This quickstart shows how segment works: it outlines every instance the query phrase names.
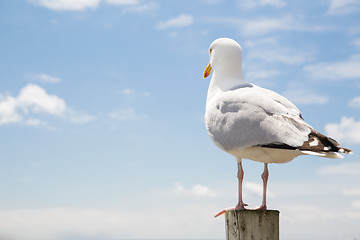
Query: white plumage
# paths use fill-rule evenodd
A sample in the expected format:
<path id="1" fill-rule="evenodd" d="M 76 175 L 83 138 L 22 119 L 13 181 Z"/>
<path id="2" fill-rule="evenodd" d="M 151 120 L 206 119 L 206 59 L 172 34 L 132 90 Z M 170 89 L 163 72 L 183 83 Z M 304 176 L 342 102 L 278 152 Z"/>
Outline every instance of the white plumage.
<path id="1" fill-rule="evenodd" d="M 235 209 L 242 209 L 247 205 L 242 202 L 241 188 L 243 173 L 241 158 L 245 158 L 265 163 L 262 177 L 264 181 L 264 192 L 263 203 L 259 209 L 266 209 L 266 187 L 268 172 L 266 163 L 282 163 L 290 161 L 300 155 L 308 154 L 333 158 L 339 158 L 343 157 L 337 152 L 352 153 L 348 149 L 340 147 L 336 141 L 319 133 L 303 120 L 301 113 L 297 107 L 284 97 L 272 91 L 259 87 L 244 80 L 242 70 L 241 46 L 233 40 L 226 38 L 219 38 L 212 43 L 209 50 L 210 56 L 210 62 L 204 72 L 204 79 L 213 72 L 208 91 L 206 104 L 205 123 L 209 134 L 215 144 L 223 150 L 237 157 L 239 170 L 238 174 L 239 182 L 239 202 Z"/>

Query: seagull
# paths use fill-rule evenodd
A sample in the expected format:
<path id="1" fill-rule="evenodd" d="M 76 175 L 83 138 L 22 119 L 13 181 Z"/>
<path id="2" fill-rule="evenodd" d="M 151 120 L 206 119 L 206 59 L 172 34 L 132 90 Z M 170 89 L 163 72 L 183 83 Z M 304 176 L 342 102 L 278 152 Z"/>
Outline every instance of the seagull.
<path id="1" fill-rule="evenodd" d="M 229 210 L 243 210 L 248 205 L 243 202 L 242 193 L 242 185 L 244 174 L 242 163 L 243 158 L 264 163 L 264 170 L 261 176 L 263 183 L 263 196 L 261 206 L 255 210 L 267 210 L 266 195 L 268 178 L 269 174 L 268 163 L 286 163 L 301 155 L 312 155 L 330 158 L 342 158 L 341 153 L 352 154 L 351 150 L 341 147 L 337 141 L 318 132 L 305 122 L 299 109 L 287 99 L 273 91 L 249 83 L 244 80 L 242 68 L 241 46 L 234 40 L 227 38 L 218 38 L 210 45 L 209 52 L 210 60 L 204 72 L 203 77 L 207 77 L 212 73 L 207 95 L 205 118 L 205 124 L 209 135 L 215 144 L 224 151 L 236 157 L 238 170 L 237 176 L 238 180 L 238 202 L 235 207 L 222 210 L 215 217 L 219 216 Z"/>

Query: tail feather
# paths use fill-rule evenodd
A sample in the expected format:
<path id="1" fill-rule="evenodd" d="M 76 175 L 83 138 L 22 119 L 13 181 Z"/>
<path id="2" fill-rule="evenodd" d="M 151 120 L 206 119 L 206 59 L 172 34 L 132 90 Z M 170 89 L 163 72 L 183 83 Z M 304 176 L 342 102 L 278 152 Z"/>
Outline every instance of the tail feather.
<path id="1" fill-rule="evenodd" d="M 308 141 L 304 142 L 303 145 L 298 148 L 299 150 L 303 151 L 307 151 L 326 154 L 325 155 L 324 157 L 336 158 L 340 158 L 341 155 L 337 153 L 353 154 L 352 150 L 342 147 L 340 147 L 340 145 L 337 141 L 318 132 L 314 130 L 308 135 Z"/>
<path id="2" fill-rule="evenodd" d="M 340 145 L 337 141 L 318 132 L 313 129 L 308 136 L 308 140 L 298 147 L 294 147 L 283 143 L 273 143 L 269 144 L 259 145 L 258 146 L 262 147 L 282 149 L 291 150 L 298 150 L 304 154 L 324 157 L 331 158 L 343 158 L 343 156 L 339 153 L 352 154 L 352 150 L 340 146 Z"/>

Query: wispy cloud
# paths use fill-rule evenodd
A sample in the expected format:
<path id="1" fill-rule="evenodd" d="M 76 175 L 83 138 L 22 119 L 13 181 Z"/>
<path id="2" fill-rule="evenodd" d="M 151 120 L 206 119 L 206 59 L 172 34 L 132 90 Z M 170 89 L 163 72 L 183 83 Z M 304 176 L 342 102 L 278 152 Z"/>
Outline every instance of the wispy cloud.
<path id="1" fill-rule="evenodd" d="M 266 47 L 272 46 L 270 47 L 277 46 L 278 46 L 279 40 L 275 37 L 262 37 L 264 38 L 260 38 L 250 39 L 245 41 L 245 46 L 248 48 L 259 48 L 263 46 L 268 46 Z"/>
<path id="2" fill-rule="evenodd" d="M 200 0 L 205 4 L 209 4 L 210 5 L 214 4 L 218 4 L 224 1 L 222 0 Z"/>
<path id="3" fill-rule="evenodd" d="M 347 14 L 356 12 L 360 11 L 360 1 L 356 0 L 330 0 L 329 3 L 328 14 L 337 15 Z"/>
<path id="4" fill-rule="evenodd" d="M 121 122 L 130 121 L 134 121 L 141 120 L 147 118 L 147 115 L 139 113 L 138 113 L 132 108 L 123 108 L 125 109 L 120 109 L 112 112 L 108 115 L 110 118 Z"/>
<path id="5" fill-rule="evenodd" d="M 335 80 L 340 81 L 346 79 L 360 79 L 360 55 L 355 55 L 344 61 L 332 62 L 326 62 L 309 65 L 304 67 L 304 71 L 308 74 L 313 78 L 316 79 L 331 80 Z"/>
<path id="6" fill-rule="evenodd" d="M 342 142 L 350 144 L 360 143 L 360 121 L 356 121 L 355 119 L 351 117 L 343 116 L 341 119 L 340 123 L 329 123 L 325 125 L 325 130 L 328 135 Z"/>
<path id="7" fill-rule="evenodd" d="M 261 18 L 250 20 L 241 20 L 241 21 L 243 25 L 242 27 L 245 35 L 262 35 L 275 31 L 286 31 L 297 30 L 300 28 L 299 23 L 295 21 L 292 17 L 285 17 L 281 18 Z"/>
<path id="8" fill-rule="evenodd" d="M 96 117 L 93 116 L 88 114 L 76 111 L 70 108 L 67 108 L 66 115 L 65 113 L 64 118 L 71 122 L 71 123 L 76 124 L 82 124 L 94 121 L 95 119 L 96 121 Z"/>
<path id="9" fill-rule="evenodd" d="M 203 236 L 216 236 L 223 228 L 223 224 L 214 224 L 214 220 L 209 213 L 209 206 L 198 206 L 172 205 L 170 209 L 158 205 L 150 207 L 145 204 L 146 208 L 126 209 L 76 208 L 37 208 L 0 210 L 1 239 L 20 239 L 24 240 L 43 239 L 135 239 L 157 238 L 167 239 L 171 236 L 176 236 L 186 240 L 192 237 L 199 239 Z M 139 232 L 139 225 L 143 226 Z M 194 216 L 189 218 L 189 214 Z M 174 214 L 178 218 L 173 218 Z M 150 216 L 153 220 L 148 220 Z"/>
<path id="10" fill-rule="evenodd" d="M 155 9 L 157 6 L 156 2 L 144 2 L 137 0 L 26 0 L 30 3 L 47 8 L 52 10 L 59 11 L 83 11 L 88 9 L 92 9 L 94 10 L 99 7 L 101 3 L 109 5 L 124 7 L 122 13 L 144 12 Z"/>
<path id="11" fill-rule="evenodd" d="M 193 16 L 189 14 L 180 14 L 178 16 L 165 21 L 158 22 L 157 26 L 155 27 L 159 30 L 162 30 L 170 28 L 180 28 L 187 27 L 193 24 L 194 20 Z"/>
<path id="12" fill-rule="evenodd" d="M 247 60 L 248 59 L 253 60 L 251 66 L 257 66 L 255 71 L 260 71 L 265 67 L 269 68 L 269 64 L 273 65 L 278 63 L 290 65 L 297 65 L 302 64 L 309 61 L 313 59 L 313 52 L 308 49 L 302 49 L 285 46 L 277 37 L 265 37 L 267 36 L 253 39 L 248 40 L 244 42 L 244 46 L 247 50 L 246 51 L 247 55 L 245 56 Z M 280 72 L 272 67 L 271 70 L 264 71 L 264 74 L 276 75 Z"/>
<path id="13" fill-rule="evenodd" d="M 352 44 L 358 48 L 360 48 L 360 38 L 356 38 L 358 39 L 354 39 L 352 42 Z"/>
<path id="14" fill-rule="evenodd" d="M 292 49 L 288 48 L 275 48 L 271 49 L 254 49 L 248 53 L 248 58 L 253 59 L 258 59 L 263 61 L 272 63 L 275 62 L 292 65 L 293 64 L 299 64 L 303 63 L 307 61 L 311 58 L 311 54 L 310 53 L 302 52 L 297 52 Z"/>
<path id="15" fill-rule="evenodd" d="M 123 14 L 132 13 L 140 13 L 152 11 L 158 8 L 158 4 L 155 2 L 151 2 L 147 3 L 142 3 L 131 5 L 126 8 L 122 11 Z"/>
<path id="16" fill-rule="evenodd" d="M 360 209 L 360 200 L 355 200 L 357 201 L 353 201 L 351 204 L 351 205 L 353 208 L 357 208 Z"/>
<path id="17" fill-rule="evenodd" d="M 269 6 L 278 8 L 285 7 L 286 5 L 286 1 L 280 0 L 239 0 L 238 2 L 241 7 L 248 9 L 256 8 L 261 7 Z"/>
<path id="18" fill-rule="evenodd" d="M 288 31 L 313 32 L 319 32 L 333 30 L 333 26 L 328 26 L 312 24 L 312 25 L 304 23 L 300 20 L 295 18 L 292 16 L 285 16 L 276 18 L 263 17 L 248 19 L 242 18 L 220 17 L 208 17 L 203 20 L 208 22 L 220 24 L 225 26 L 234 28 L 240 30 L 243 35 L 247 36 L 260 36 L 275 32 Z"/>
<path id="19" fill-rule="evenodd" d="M 251 69 L 246 72 L 246 78 L 250 81 L 259 79 L 263 79 L 272 78 L 279 75 L 281 73 L 277 70 L 271 69 L 272 70 L 264 69 Z"/>
<path id="20" fill-rule="evenodd" d="M 88 9 L 96 9 L 100 2 L 100 0 L 75 0 L 77 1 L 71 0 L 28 0 L 28 2 L 53 10 L 58 11 L 80 11 Z"/>
<path id="21" fill-rule="evenodd" d="M 320 169 L 318 171 L 319 174 L 325 174 L 323 175 L 334 174 L 353 175 L 360 175 L 360 163 L 341 163 L 343 164 L 331 165 L 323 167 Z"/>
<path id="22" fill-rule="evenodd" d="M 206 186 L 201 184 L 196 184 L 192 187 L 188 189 L 186 188 L 181 184 L 177 182 L 175 182 L 174 185 L 174 192 L 177 194 L 182 194 L 191 195 L 199 197 L 215 197 L 216 195 L 216 193 Z"/>
<path id="23" fill-rule="evenodd" d="M 120 94 L 121 94 L 128 97 L 133 96 L 135 93 L 135 91 L 129 88 L 126 88 L 122 90 L 121 89 Z"/>
<path id="24" fill-rule="evenodd" d="M 70 236 L 72 234 L 88 238 L 92 236 L 102 236 L 101 239 L 115 238 L 115 236 L 121 236 L 120 231 L 113 231 L 115 230 L 114 226 L 118 224 L 121 226 L 124 220 L 124 212 L 116 212 L 100 209 L 85 209 L 63 208 L 45 208 L 43 209 L 27 209 L 5 210 L 1 211 L 0 223 L 3 225 L 5 230 L 2 230 L 1 234 L 9 237 L 9 239 L 56 239 L 63 238 L 59 235 L 65 235 Z M 97 227 L 89 227 L 89 225 L 95 226 Z M 6 217 L 9 221 L 5 222 Z M 43 230 L 39 231 L 41 227 Z"/>
<path id="25" fill-rule="evenodd" d="M 50 115 L 62 118 L 74 123 L 86 123 L 94 120 L 95 118 L 89 115 L 79 113 L 68 107 L 63 99 L 55 95 L 49 94 L 42 88 L 40 86 L 33 84 L 29 84 L 21 89 L 17 97 L 0 95 L 0 125 L 3 125 L 13 123 L 18 123 L 30 126 L 49 126 L 46 122 L 35 117 L 33 115 L 44 114 Z"/>
<path id="26" fill-rule="evenodd" d="M 255 196 L 262 197 L 263 195 L 263 185 L 258 183 L 252 182 L 244 182 L 244 192 L 248 194 L 254 194 Z M 269 190 L 267 190 L 267 196 L 271 198 L 272 196 L 273 198 L 273 193 Z"/>
<path id="27" fill-rule="evenodd" d="M 139 4 L 139 1 L 137 0 L 106 0 L 107 5 L 108 4 L 117 5 L 135 5 Z"/>
<path id="28" fill-rule="evenodd" d="M 45 129 L 53 131 L 57 131 L 60 129 L 51 125 L 47 122 L 43 120 L 36 118 L 30 118 L 26 119 L 23 119 L 25 120 L 21 123 L 25 125 L 25 126 L 38 127 L 45 128 Z"/>
<path id="29" fill-rule="evenodd" d="M 353 188 L 351 189 L 343 189 L 342 194 L 344 194 L 346 196 L 360 196 L 360 188 Z"/>
<path id="30" fill-rule="evenodd" d="M 292 89 L 283 93 L 283 95 L 294 103 L 296 104 L 300 104 L 304 105 L 309 104 L 317 104 L 322 105 L 327 103 L 329 99 L 329 97 L 327 96 L 312 92 L 311 90 L 301 89 Z"/>
<path id="31" fill-rule="evenodd" d="M 360 108 L 360 96 L 358 96 L 353 98 L 349 101 L 348 105 L 351 107 L 358 108 Z"/>
<path id="32" fill-rule="evenodd" d="M 61 78 L 50 75 L 48 74 L 43 73 L 39 74 L 27 74 L 26 73 L 25 78 L 30 80 L 33 81 L 47 83 L 57 83 L 61 82 Z"/>
<path id="33" fill-rule="evenodd" d="M 117 92 L 120 94 L 124 96 L 129 99 L 135 99 L 137 97 L 149 97 L 151 96 L 150 92 L 146 91 L 143 92 L 139 91 L 135 91 L 134 89 L 128 88 L 124 88 L 126 89 L 123 89 Z"/>

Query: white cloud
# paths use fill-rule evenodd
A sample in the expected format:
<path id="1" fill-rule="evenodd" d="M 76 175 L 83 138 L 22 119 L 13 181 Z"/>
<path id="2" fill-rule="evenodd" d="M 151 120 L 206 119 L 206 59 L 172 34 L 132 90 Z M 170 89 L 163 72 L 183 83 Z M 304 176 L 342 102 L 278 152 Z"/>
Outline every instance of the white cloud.
<path id="1" fill-rule="evenodd" d="M 95 9 L 98 5 L 100 2 L 100 0 L 28 0 L 28 2 L 48 8 L 52 10 L 61 11 L 81 11 L 89 8 L 91 9 Z"/>
<path id="2" fill-rule="evenodd" d="M 109 117 L 113 119 L 121 122 L 137 120 L 141 120 L 146 118 L 147 116 L 148 115 L 138 113 L 132 108 L 123 108 L 125 109 L 120 109 L 116 111 L 109 113 Z"/>
<path id="3" fill-rule="evenodd" d="M 44 89 L 37 85 L 29 84 L 23 88 L 22 88 L 17 98 L 17 104 L 27 115 L 29 111 L 31 111 L 36 113 L 41 112 L 59 116 L 64 114 L 67 108 L 65 101 L 55 95 L 51 95 L 47 93 Z"/>
<path id="4" fill-rule="evenodd" d="M 30 118 L 24 121 L 25 126 L 26 125 L 31 126 L 40 126 L 43 122 L 39 119 L 34 118 Z"/>
<path id="5" fill-rule="evenodd" d="M 29 119 L 24 119 L 24 121 L 22 123 L 26 126 L 36 127 L 40 127 L 53 131 L 58 131 L 59 129 L 55 127 L 40 119 L 34 118 L 27 118 Z"/>
<path id="6" fill-rule="evenodd" d="M 261 184 L 256 183 L 252 182 L 246 182 L 243 184 L 244 188 L 244 192 L 246 192 L 246 191 L 250 193 L 255 194 L 257 196 L 263 197 L 262 196 L 263 192 L 263 188 Z"/>
<path id="7" fill-rule="evenodd" d="M 96 120 L 96 117 L 83 113 L 78 112 L 70 108 L 68 108 L 65 115 L 64 116 L 66 119 L 75 124 L 82 124 L 94 121 Z"/>
<path id="8" fill-rule="evenodd" d="M 244 43 L 247 48 L 259 48 L 263 46 L 278 46 L 278 39 L 274 37 L 266 37 L 262 38 L 259 38 L 247 40 L 246 39 L 245 43 Z"/>
<path id="9" fill-rule="evenodd" d="M 125 222 L 125 218 L 124 213 L 99 209 L 83 209 L 61 208 L 45 208 L 43 209 L 28 209 L 6 210 L 1 210 L 0 222 L 2 226 L 1 231 L 1 237 L 7 236 L 10 239 L 60 239 L 66 236 L 76 235 L 89 238 L 99 235 L 105 238 L 113 238 L 117 236 L 122 236 L 121 233 L 122 227 Z M 115 225 L 118 225 L 119 230 L 115 230 Z"/>
<path id="10" fill-rule="evenodd" d="M 181 194 L 185 192 L 185 189 L 183 185 L 177 182 L 175 182 L 174 185 L 175 189 L 174 190 L 176 194 Z"/>
<path id="11" fill-rule="evenodd" d="M 353 201 L 351 204 L 352 207 L 355 208 L 359 208 L 360 210 L 360 200 L 356 200 L 358 201 Z"/>
<path id="12" fill-rule="evenodd" d="M 48 94 L 44 89 L 37 85 L 33 84 L 29 84 L 21 89 L 17 97 L 8 96 L 6 97 L 0 95 L 0 125 L 3 125 L 13 123 L 18 123 L 30 126 L 43 126 L 49 129 L 54 129 L 44 121 L 33 117 L 35 115 L 41 113 L 51 115 L 68 120 L 74 123 L 83 123 L 93 121 L 95 118 L 89 115 L 79 113 L 68 107 L 63 99 L 55 95 Z"/>
<path id="13" fill-rule="evenodd" d="M 126 8 L 122 11 L 123 14 L 132 13 L 139 13 L 151 11 L 157 8 L 158 6 L 156 2 L 151 2 L 147 3 L 139 4 L 132 5 Z"/>
<path id="14" fill-rule="evenodd" d="M 357 46 L 355 47 L 360 48 L 360 38 L 353 40 L 353 42 L 352 42 L 354 46 Z"/>
<path id="15" fill-rule="evenodd" d="M 285 48 L 275 48 L 271 49 L 264 49 L 258 50 L 254 49 L 248 53 L 248 58 L 253 59 L 259 59 L 263 61 L 272 63 L 275 62 L 279 62 L 285 64 L 298 64 L 306 62 L 311 56 L 311 54 L 304 52 L 295 52 L 294 50 Z"/>
<path id="16" fill-rule="evenodd" d="M 224 1 L 222 0 L 203 0 L 201 1 L 205 4 L 213 5 L 211 4 L 218 4 Z"/>
<path id="17" fill-rule="evenodd" d="M 130 198 L 131 204 L 122 203 L 117 207 L 113 204 L 112 208 L 71 208 L 71 207 L 0 210 L 0 239 L 22 239 L 26 240 L 35 239 L 143 239 L 147 238 L 168 239 L 174 236 L 184 239 L 195 238 L 222 238 L 224 233 L 224 221 L 223 217 L 214 219 L 213 215 L 223 207 L 233 206 L 235 194 L 231 181 L 220 189 L 223 193 L 225 188 L 229 198 L 224 201 L 217 197 L 204 199 L 196 196 L 192 193 L 193 185 L 186 188 L 179 184 L 180 193 L 163 195 L 163 191 L 157 196 L 156 191 L 149 195 L 144 208 L 139 208 L 137 202 Z M 270 187 L 276 193 L 276 197 L 267 203 L 270 209 L 279 209 L 281 213 L 280 222 L 284 239 L 295 239 L 302 233 L 300 229 L 306 229 L 310 232 L 305 233 L 304 239 L 328 239 L 332 240 L 345 239 L 353 239 L 358 233 L 358 224 L 360 217 L 357 199 L 351 200 L 340 193 L 343 187 L 356 188 L 356 175 L 349 184 L 339 183 L 337 178 L 331 178 L 319 185 L 319 179 L 296 180 L 272 182 Z M 339 232 L 346 232 L 350 237 L 340 237 L 335 234 Z M 250 195 L 244 195 L 248 204 Z M 331 208 L 337 204 L 343 208 Z M 260 193 L 258 184 L 257 197 Z M 142 231 L 138 231 L 139 226 L 142 226 Z M 180 192 L 185 188 L 188 192 Z M 31 181 L 25 178 L 24 182 Z M 125 207 L 119 209 L 120 205 Z"/>
<path id="18" fill-rule="evenodd" d="M 170 28 L 178 28 L 187 27 L 191 25 L 192 25 L 194 20 L 192 15 L 186 14 L 180 14 L 180 15 L 174 18 L 172 18 L 166 21 L 158 22 L 156 29 L 162 30 Z"/>
<path id="19" fill-rule="evenodd" d="M 263 185 L 258 183 L 252 182 L 244 182 L 243 186 L 244 188 L 244 195 L 251 194 L 253 194 L 257 196 L 262 197 L 263 195 Z M 267 189 L 267 197 L 273 197 L 273 196 L 272 192 Z"/>
<path id="20" fill-rule="evenodd" d="M 330 136 L 340 141 L 350 144 L 360 143 L 360 121 L 356 121 L 354 118 L 350 117 L 343 116 L 341 119 L 340 123 L 330 123 L 326 124 L 325 129 L 326 133 Z"/>
<path id="21" fill-rule="evenodd" d="M 266 34 L 273 31 L 295 30 L 299 28 L 297 23 L 291 18 L 290 17 L 286 17 L 284 18 L 259 18 L 261 19 L 243 21 L 243 26 L 244 34 L 247 35 L 261 35 Z"/>
<path id="22" fill-rule="evenodd" d="M 129 97 L 135 94 L 135 91 L 129 88 L 126 88 L 120 91 L 121 94 L 126 96 Z"/>
<path id="23" fill-rule="evenodd" d="M 127 88 L 123 89 L 117 92 L 120 94 L 124 96 L 129 99 L 133 99 L 140 96 L 145 97 L 149 97 L 152 95 L 149 92 L 145 91 L 146 92 L 136 91 L 130 88 Z"/>
<path id="24" fill-rule="evenodd" d="M 282 0 L 242 0 L 238 1 L 241 7 L 243 7 L 247 9 L 269 6 L 280 8 L 286 6 L 286 2 Z"/>
<path id="25" fill-rule="evenodd" d="M 341 163 L 343 164 L 331 165 L 320 168 L 318 172 L 319 174 L 330 175 L 334 174 L 353 175 L 360 175 L 360 163 Z"/>
<path id="26" fill-rule="evenodd" d="M 204 185 L 198 184 L 197 184 L 193 186 L 191 190 L 194 195 L 197 196 L 206 196 L 213 197 L 217 195 L 208 187 Z"/>
<path id="27" fill-rule="evenodd" d="M 13 97 L 10 96 L 4 97 L 0 95 L 0 125 L 12 123 L 14 123 L 22 121 L 22 117 L 17 111 L 17 99 Z"/>
<path id="28" fill-rule="evenodd" d="M 107 5 L 108 4 L 117 5 L 134 5 L 139 4 L 139 1 L 137 0 L 106 0 Z"/>
<path id="29" fill-rule="evenodd" d="M 96 9 L 100 4 L 103 0 L 26 0 L 29 2 L 49 9 L 57 11 L 82 11 L 88 9 Z M 123 14 L 136 12 L 136 13 L 148 11 L 155 9 L 157 6 L 156 2 L 142 3 L 138 0 L 104 0 L 104 4 L 113 5 L 125 7 L 122 12 Z"/>
<path id="30" fill-rule="evenodd" d="M 195 184 L 192 188 L 188 189 L 186 188 L 181 184 L 177 182 L 175 182 L 174 185 L 175 189 L 174 190 L 175 193 L 180 195 L 184 194 L 187 195 L 191 195 L 199 197 L 215 197 L 216 195 L 216 193 L 206 186 L 201 184 Z"/>
<path id="31" fill-rule="evenodd" d="M 246 78 L 250 80 L 251 82 L 251 79 L 261 79 L 272 78 L 279 75 L 281 73 L 277 70 L 261 70 L 251 69 L 253 70 L 248 70 L 246 73 Z"/>
<path id="32" fill-rule="evenodd" d="M 360 196 L 360 188 L 354 188 L 350 189 L 345 189 L 342 191 L 342 195 L 343 194 L 346 196 Z"/>
<path id="33" fill-rule="evenodd" d="M 30 74 L 26 75 L 26 78 L 30 79 L 30 80 L 42 82 L 47 83 L 57 83 L 61 82 L 61 79 L 57 77 L 42 73 L 43 74 Z"/>
<path id="34" fill-rule="evenodd" d="M 287 239 L 297 239 L 300 234 L 302 239 L 330 239 L 334 240 L 341 239 L 355 239 L 359 236 L 357 223 L 360 219 L 358 210 L 352 209 L 346 206 L 335 209 L 332 209 L 333 206 L 324 206 L 319 203 L 313 204 L 310 203 L 306 205 L 304 204 L 284 203 L 281 207 L 281 223 L 282 235 L 287 235 Z M 305 231 L 299 231 L 300 227 L 307 230 Z M 311 196 L 308 197 L 314 201 L 317 201 Z M 323 200 L 317 200 L 320 202 Z"/>
<path id="35" fill-rule="evenodd" d="M 334 29 L 330 26 L 326 26 L 313 24 L 310 25 L 302 23 L 299 19 L 295 19 L 291 16 L 287 16 L 279 18 L 272 18 L 262 17 L 254 19 L 237 18 L 219 17 L 221 18 L 213 17 L 208 17 L 203 20 L 213 23 L 217 23 L 227 27 L 230 27 L 241 30 L 239 31 L 246 36 L 258 36 L 265 35 L 272 32 L 281 31 L 292 31 L 313 32 L 317 32 L 328 31 Z"/>
<path id="36" fill-rule="evenodd" d="M 310 65 L 304 67 L 304 71 L 309 74 L 313 78 L 317 79 L 332 80 L 336 80 L 340 81 L 346 79 L 360 79 L 360 60 L 358 55 L 354 55 L 347 60 L 336 62 L 327 62 Z"/>
<path id="37" fill-rule="evenodd" d="M 289 90 L 283 93 L 284 96 L 290 100 L 295 104 L 318 104 L 322 105 L 327 103 L 330 97 L 314 93 L 308 90 L 302 89 L 291 89 L 293 90 Z"/>
<path id="38" fill-rule="evenodd" d="M 47 74 L 40 74 L 36 76 L 38 77 L 38 79 L 43 82 L 53 83 L 57 83 L 61 81 L 61 79 L 57 77 L 52 76 Z"/>
<path id="39" fill-rule="evenodd" d="M 204 204 L 197 206 L 199 207 L 180 205 L 173 205 L 169 208 L 160 206 L 143 208 L 135 207 L 135 209 L 126 209 L 76 208 L 65 207 L 53 208 L 23 209 L 0 210 L 0 239 L 20 239 L 24 240 L 45 239 L 142 239 L 148 238 L 165 239 L 173 238 L 175 236 L 184 239 L 194 238 L 199 239 L 205 236 L 212 236 L 216 238 L 222 235 L 223 224 L 219 222 L 217 223 L 211 215 L 211 208 Z M 138 226 L 142 226 L 140 232 Z"/>
<path id="40" fill-rule="evenodd" d="M 351 107 L 358 108 L 360 108 L 360 96 L 356 96 L 358 97 L 355 97 L 349 101 L 348 105 Z"/>
<path id="41" fill-rule="evenodd" d="M 308 61 L 314 57 L 312 57 L 313 53 L 309 50 L 294 48 L 284 47 L 283 44 L 279 43 L 278 39 L 274 37 L 265 37 L 261 38 L 257 38 L 256 40 L 248 40 L 244 42 L 244 46 L 248 49 L 247 52 L 246 58 L 257 60 L 265 61 L 267 64 L 272 63 L 279 63 L 292 65 L 293 64 L 301 64 Z M 258 64 L 258 61 L 255 61 L 252 65 Z"/>
<path id="42" fill-rule="evenodd" d="M 337 15 L 343 14 L 347 14 L 359 11 L 360 9 L 360 1 L 358 0 L 330 0 L 329 5 L 328 14 Z"/>

